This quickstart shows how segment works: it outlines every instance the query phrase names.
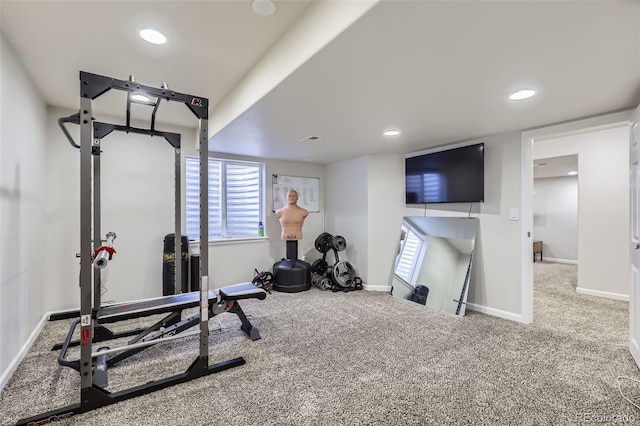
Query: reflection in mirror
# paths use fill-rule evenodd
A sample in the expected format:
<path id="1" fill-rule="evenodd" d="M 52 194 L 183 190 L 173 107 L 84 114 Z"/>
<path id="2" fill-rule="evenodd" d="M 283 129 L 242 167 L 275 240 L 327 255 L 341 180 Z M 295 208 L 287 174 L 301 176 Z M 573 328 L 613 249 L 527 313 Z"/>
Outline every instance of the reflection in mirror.
<path id="1" fill-rule="evenodd" d="M 473 259 L 478 223 L 478 218 L 442 217 L 404 217 L 390 285 L 394 296 L 414 301 L 430 308 L 458 315 L 464 315 Z"/>

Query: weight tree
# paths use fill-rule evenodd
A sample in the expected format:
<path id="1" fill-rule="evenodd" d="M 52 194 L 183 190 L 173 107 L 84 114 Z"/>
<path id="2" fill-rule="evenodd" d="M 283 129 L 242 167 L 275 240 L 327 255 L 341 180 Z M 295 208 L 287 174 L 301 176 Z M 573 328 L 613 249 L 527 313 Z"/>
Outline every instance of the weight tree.
<path id="1" fill-rule="evenodd" d="M 80 145 L 75 144 L 62 124 L 63 131 L 72 144 L 80 149 L 80 251 L 80 372 L 81 380 L 80 403 L 21 420 L 17 424 L 43 424 L 88 411 L 244 364 L 244 358 L 236 358 L 209 366 L 208 321 L 209 317 L 208 218 L 208 98 L 173 92 L 164 84 L 159 88 L 139 84 L 132 80 L 120 80 L 80 71 L 80 112 L 60 121 L 78 123 L 81 129 Z M 199 274 L 200 291 L 199 304 L 199 353 L 186 372 L 113 393 L 94 384 L 94 360 L 100 352 L 93 353 L 93 340 L 97 314 L 100 309 L 100 270 L 92 267 L 94 251 L 92 239 L 99 245 L 100 237 L 100 140 L 114 131 L 164 137 L 174 148 L 176 170 L 175 175 L 175 236 L 181 235 L 180 134 L 155 130 L 155 115 L 162 100 L 183 103 L 199 120 L 198 130 L 200 169 L 200 233 L 199 248 L 201 260 Z M 95 122 L 92 115 L 93 100 L 112 89 L 127 92 L 126 125 Z M 156 102 L 139 102 L 153 107 L 150 129 L 133 128 L 130 123 L 130 109 L 134 92 L 156 98 Z M 176 278 L 181 276 L 181 262 L 176 261 Z M 175 253 L 180 253 L 180 238 L 176 238 Z"/>

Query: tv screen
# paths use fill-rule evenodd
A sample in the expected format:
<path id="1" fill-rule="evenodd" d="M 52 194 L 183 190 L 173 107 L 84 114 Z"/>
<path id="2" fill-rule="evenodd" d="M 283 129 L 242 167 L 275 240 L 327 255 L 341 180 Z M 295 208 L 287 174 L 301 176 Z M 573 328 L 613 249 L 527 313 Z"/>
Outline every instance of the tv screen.
<path id="1" fill-rule="evenodd" d="M 483 143 L 405 158 L 405 176 L 406 204 L 484 202 L 484 143 Z"/>

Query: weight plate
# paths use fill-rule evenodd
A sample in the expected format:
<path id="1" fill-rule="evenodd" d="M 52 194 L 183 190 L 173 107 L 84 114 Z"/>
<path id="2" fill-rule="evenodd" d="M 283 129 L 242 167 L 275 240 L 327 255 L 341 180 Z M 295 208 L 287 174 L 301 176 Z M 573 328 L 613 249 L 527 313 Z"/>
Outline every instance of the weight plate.
<path id="1" fill-rule="evenodd" d="M 320 283 L 320 288 L 323 290 L 328 290 L 332 288 L 333 287 L 331 279 L 327 278 L 323 278 Z"/>
<path id="2" fill-rule="evenodd" d="M 319 252 L 324 253 L 328 252 L 331 247 L 331 241 L 333 237 L 330 233 L 323 232 L 316 238 L 314 246 Z"/>
<path id="3" fill-rule="evenodd" d="M 314 274 L 319 274 L 318 270 L 318 267 L 322 261 L 322 259 L 318 259 L 314 261 L 311 266 L 311 273 Z"/>
<path id="4" fill-rule="evenodd" d="M 321 275 L 316 274 L 312 274 L 311 282 L 314 287 L 319 287 L 321 282 L 323 278 Z"/>
<path id="5" fill-rule="evenodd" d="M 264 289 L 268 289 L 273 283 L 273 276 L 272 272 L 264 271 L 256 275 L 252 281 L 252 283 Z"/>
<path id="6" fill-rule="evenodd" d="M 358 290 L 364 289 L 363 288 L 363 282 L 361 277 L 356 276 L 354 279 L 354 287 Z"/>
<path id="7" fill-rule="evenodd" d="M 324 275 L 328 269 L 328 265 L 326 261 L 323 259 L 318 259 L 313 262 L 313 263 L 311 267 L 311 272 L 314 273 L 321 275 Z"/>
<path id="8" fill-rule="evenodd" d="M 343 236 L 337 235 L 339 236 L 334 236 L 331 241 L 331 244 L 332 248 L 338 251 L 342 251 L 346 249 L 346 244 L 347 246 L 346 240 Z"/>
<path id="9" fill-rule="evenodd" d="M 345 261 L 340 261 L 333 266 L 331 273 L 332 278 L 335 283 L 339 286 L 344 288 L 352 286 L 355 278 L 355 271 L 353 267 L 349 262 Z"/>

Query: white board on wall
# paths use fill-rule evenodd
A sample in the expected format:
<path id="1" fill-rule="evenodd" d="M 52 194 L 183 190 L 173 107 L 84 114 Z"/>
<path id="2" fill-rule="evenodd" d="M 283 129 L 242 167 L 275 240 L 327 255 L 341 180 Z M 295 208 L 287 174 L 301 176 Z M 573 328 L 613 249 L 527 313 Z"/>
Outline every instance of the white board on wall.
<path id="1" fill-rule="evenodd" d="M 310 212 L 319 212 L 319 178 L 290 176 L 272 174 L 273 194 L 273 212 L 285 206 L 287 202 L 287 192 L 292 189 L 298 191 L 298 205 Z"/>

